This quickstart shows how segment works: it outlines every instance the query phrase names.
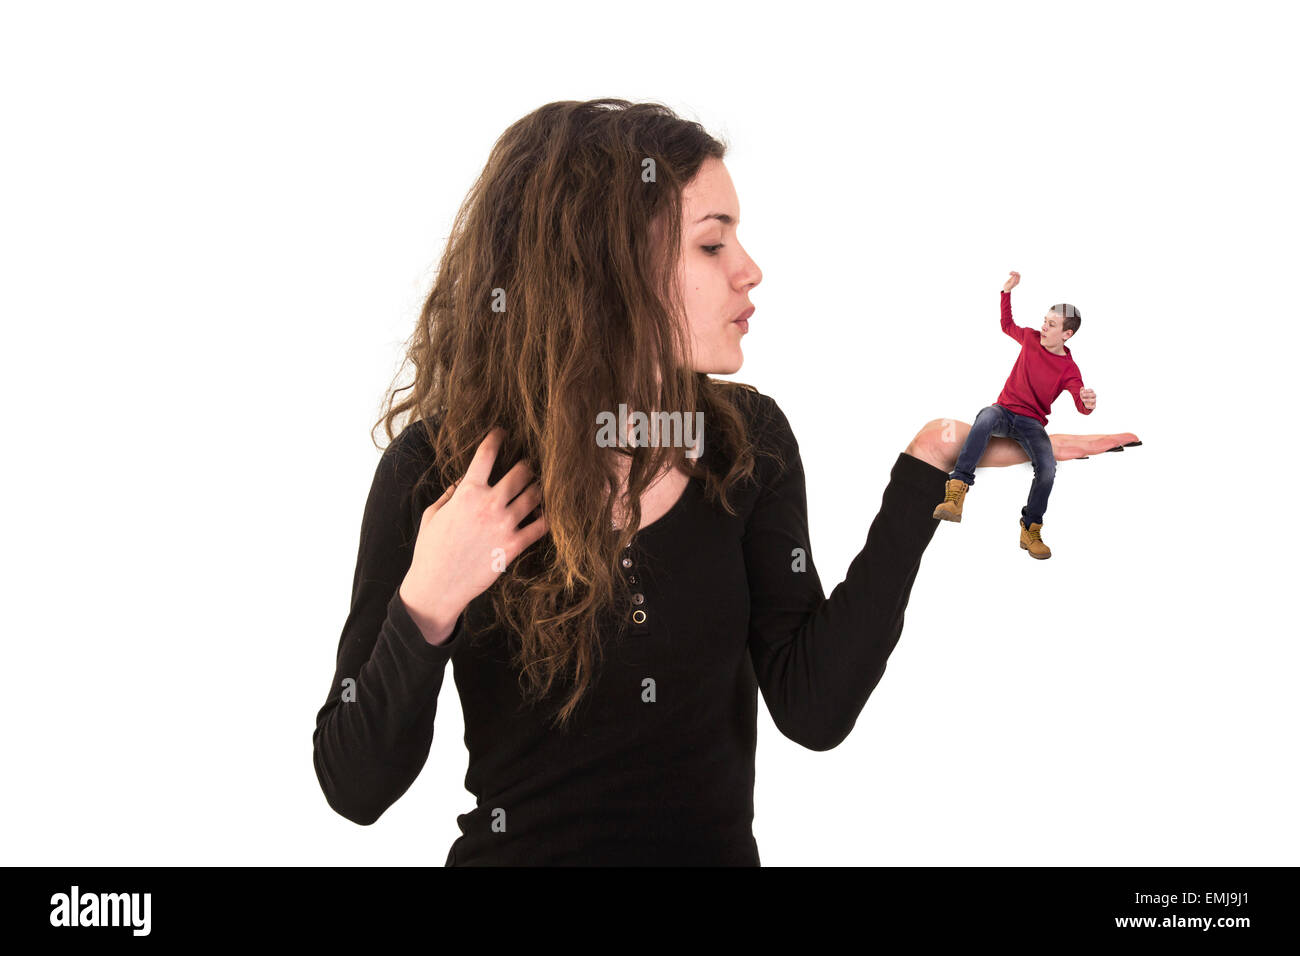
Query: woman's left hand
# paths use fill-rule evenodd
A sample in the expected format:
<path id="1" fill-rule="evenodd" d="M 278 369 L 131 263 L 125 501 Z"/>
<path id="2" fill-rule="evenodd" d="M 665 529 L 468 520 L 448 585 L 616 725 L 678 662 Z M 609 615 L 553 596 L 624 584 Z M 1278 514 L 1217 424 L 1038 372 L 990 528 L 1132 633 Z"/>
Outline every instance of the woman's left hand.
<path id="1" fill-rule="evenodd" d="M 906 453 L 949 473 L 953 470 L 970 428 L 968 423 L 950 418 L 932 420 L 926 423 L 905 449 Z M 1139 441 L 1134 433 L 1085 434 L 1049 434 L 1055 460 L 1062 461 L 1084 458 Z M 993 437 L 976 467 L 999 467 L 1028 462 L 1029 458 L 1020 445 L 1013 438 Z"/>

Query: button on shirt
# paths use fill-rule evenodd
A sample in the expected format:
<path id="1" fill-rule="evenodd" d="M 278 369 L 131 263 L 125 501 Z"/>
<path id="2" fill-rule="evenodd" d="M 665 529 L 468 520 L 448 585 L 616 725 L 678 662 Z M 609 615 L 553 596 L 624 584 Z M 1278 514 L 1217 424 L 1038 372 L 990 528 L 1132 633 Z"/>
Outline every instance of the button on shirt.
<path id="1" fill-rule="evenodd" d="M 938 521 L 931 516 L 948 474 L 904 452 L 893 464 L 878 512 L 843 582 L 826 598 L 810 550 L 804 475 L 797 443 L 782 409 L 766 394 L 736 390 L 754 441 L 781 454 L 784 465 L 756 453 L 755 474 L 731 489 L 735 516 L 706 500 L 701 480 L 692 479 L 668 513 L 637 532 L 618 562 L 630 588 L 627 604 L 609 611 L 602 663 L 568 730 L 552 729 L 547 708 L 523 706 L 508 642 L 485 594 L 469 604 L 447 643 L 427 643 L 396 593 L 410 563 L 421 512 L 443 489 L 410 492 L 434 454 L 419 423 L 407 427 L 382 455 L 365 508 L 350 611 L 340 637 L 333 683 L 316 719 L 313 762 L 328 805 L 356 824 L 372 824 L 408 789 L 427 761 L 446 664 L 450 661 L 464 716 L 468 766 L 464 781 L 477 805 L 457 818 L 461 834 L 447 853 L 446 865 L 759 865 L 759 852 L 752 833 L 758 696 L 784 736 L 807 748 L 826 751 L 850 733 L 901 634 L 910 590 Z M 355 699 L 340 699 L 347 677 L 355 681 Z"/>

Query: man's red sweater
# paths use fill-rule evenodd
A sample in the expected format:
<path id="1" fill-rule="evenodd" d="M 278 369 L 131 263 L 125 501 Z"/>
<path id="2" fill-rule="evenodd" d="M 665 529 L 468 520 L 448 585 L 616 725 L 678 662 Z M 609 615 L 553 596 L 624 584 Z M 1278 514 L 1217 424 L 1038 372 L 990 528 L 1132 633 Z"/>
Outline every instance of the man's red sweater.
<path id="1" fill-rule="evenodd" d="M 1045 426 L 1051 405 L 1063 390 L 1070 392 L 1079 411 L 1087 416 L 1093 411 L 1083 406 L 1079 391 L 1083 386 L 1080 370 L 1073 360 L 1068 346 L 1064 346 L 1065 355 L 1058 355 L 1046 349 L 1042 344 L 1039 330 L 1015 325 L 1012 316 L 1010 292 L 1002 291 L 1001 296 L 1001 324 L 1004 332 L 1021 343 L 1021 351 L 1001 393 L 995 403 L 1015 413 L 1035 418 Z"/>

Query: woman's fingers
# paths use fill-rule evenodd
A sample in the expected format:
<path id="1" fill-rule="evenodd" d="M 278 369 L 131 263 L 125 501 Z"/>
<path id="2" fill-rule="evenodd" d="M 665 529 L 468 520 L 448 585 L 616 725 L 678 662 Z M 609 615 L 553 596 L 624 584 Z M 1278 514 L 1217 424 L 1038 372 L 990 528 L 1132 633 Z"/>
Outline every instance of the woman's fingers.
<path id="1" fill-rule="evenodd" d="M 465 474 L 465 478 L 486 486 L 506 436 L 505 430 L 499 426 L 494 426 L 480 444 Z M 516 497 L 532 478 L 532 470 L 525 461 L 519 461 L 500 478 L 492 488 L 498 499 L 504 504 Z"/>
<path id="2" fill-rule="evenodd" d="M 490 430 L 478 447 L 472 460 L 465 474 L 465 480 L 469 480 L 475 484 L 486 486 L 489 480 L 493 465 L 505 437 L 505 430 L 497 426 Z"/>
<path id="3" fill-rule="evenodd" d="M 449 485 L 438 499 L 429 505 L 425 510 L 424 517 L 430 517 L 435 514 L 446 504 L 451 500 L 460 481 L 456 481 Z"/>
<path id="4" fill-rule="evenodd" d="M 532 471 L 526 462 L 519 461 L 500 479 L 494 487 L 503 502 L 508 503 L 526 487 L 532 478 Z"/>
<path id="5" fill-rule="evenodd" d="M 513 526 L 517 526 L 540 504 L 542 499 L 540 482 L 533 482 L 506 507 L 507 514 L 513 519 Z"/>
<path id="6" fill-rule="evenodd" d="M 1075 435 L 1071 434 L 1053 434 L 1048 436 L 1052 439 L 1057 461 L 1085 458 L 1104 452 L 1116 446 L 1122 446 L 1130 442 L 1137 441 L 1137 436 L 1132 433 L 1114 433 L 1110 434 Z"/>
<path id="7" fill-rule="evenodd" d="M 520 546 L 520 553 L 549 532 L 549 525 L 544 511 L 538 518 L 518 531 L 516 539 Z"/>

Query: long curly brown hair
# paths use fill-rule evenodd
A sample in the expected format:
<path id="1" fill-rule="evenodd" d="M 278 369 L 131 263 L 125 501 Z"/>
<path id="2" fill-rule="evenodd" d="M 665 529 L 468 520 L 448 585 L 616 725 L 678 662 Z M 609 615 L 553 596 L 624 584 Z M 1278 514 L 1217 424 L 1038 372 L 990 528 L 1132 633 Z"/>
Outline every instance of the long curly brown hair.
<path id="1" fill-rule="evenodd" d="M 704 482 L 706 499 L 735 514 L 726 492 L 753 473 L 755 445 L 746 427 L 743 399 L 754 387 L 710 378 L 681 360 L 691 353 L 675 266 L 681 254 L 682 191 L 709 157 L 722 159 L 726 145 L 661 104 L 602 99 L 549 103 L 512 124 L 495 143 L 485 167 L 461 206 L 403 362 L 415 366 L 414 383 L 389 389 L 380 423 L 393 442 L 395 419 L 410 411 L 410 423 L 422 422 L 436 456 L 420 482 L 437 470 L 439 488 L 461 479 L 481 440 L 497 424 L 506 432 L 491 482 L 519 460 L 527 461 L 541 489 L 550 531 L 512 562 L 489 589 L 497 621 L 508 626 L 523 699 L 538 702 L 558 684 L 569 688 L 554 725 L 565 727 L 591 682 L 601 655 L 601 632 L 614 606 L 627 606 L 627 583 L 616 562 L 641 523 L 640 494 L 668 467 L 679 467 Z M 623 529 L 612 528 L 620 477 L 614 456 L 596 444 L 598 413 L 616 412 L 621 402 L 633 409 L 703 413 L 707 439 L 702 457 L 669 445 L 609 448 L 629 458 Z"/>

